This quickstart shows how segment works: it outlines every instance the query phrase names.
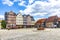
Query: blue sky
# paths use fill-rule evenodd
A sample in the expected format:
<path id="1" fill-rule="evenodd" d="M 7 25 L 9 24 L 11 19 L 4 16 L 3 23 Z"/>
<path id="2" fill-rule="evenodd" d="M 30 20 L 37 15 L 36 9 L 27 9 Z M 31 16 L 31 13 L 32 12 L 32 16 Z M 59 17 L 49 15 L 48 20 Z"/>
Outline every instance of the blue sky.
<path id="1" fill-rule="evenodd" d="M 60 0 L 0 0 L 0 20 L 1 18 L 4 19 L 4 15 L 6 11 L 7 12 L 11 11 L 11 10 L 17 14 L 17 13 L 21 12 L 21 14 L 27 14 L 25 15 L 29 14 L 34 17 L 35 21 L 36 20 L 43 18 L 48 18 L 50 16 L 58 15 L 56 16 L 60 17 Z"/>

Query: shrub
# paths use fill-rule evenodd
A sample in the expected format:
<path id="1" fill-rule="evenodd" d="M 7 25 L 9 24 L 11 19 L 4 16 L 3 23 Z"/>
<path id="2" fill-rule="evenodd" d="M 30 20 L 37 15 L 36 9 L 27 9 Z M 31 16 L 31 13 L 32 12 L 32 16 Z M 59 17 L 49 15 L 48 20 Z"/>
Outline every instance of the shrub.
<path id="1" fill-rule="evenodd" d="M 5 20 L 2 20 L 1 24 L 1 28 L 6 28 L 6 24 Z"/>

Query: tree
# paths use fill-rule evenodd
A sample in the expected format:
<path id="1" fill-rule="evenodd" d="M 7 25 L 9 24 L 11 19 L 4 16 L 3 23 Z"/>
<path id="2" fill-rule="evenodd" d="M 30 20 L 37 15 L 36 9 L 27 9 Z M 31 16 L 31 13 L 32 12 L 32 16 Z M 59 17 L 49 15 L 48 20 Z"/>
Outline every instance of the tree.
<path id="1" fill-rule="evenodd" d="M 6 24 L 5 20 L 2 20 L 1 25 L 2 27 L 0 28 L 6 28 Z"/>

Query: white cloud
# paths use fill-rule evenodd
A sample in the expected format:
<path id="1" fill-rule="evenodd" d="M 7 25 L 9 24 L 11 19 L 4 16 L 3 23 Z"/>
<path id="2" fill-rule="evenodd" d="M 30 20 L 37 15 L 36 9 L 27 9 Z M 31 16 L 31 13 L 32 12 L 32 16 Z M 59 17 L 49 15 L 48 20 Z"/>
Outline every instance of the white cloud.
<path id="1" fill-rule="evenodd" d="M 47 19 L 43 17 L 39 18 L 35 18 L 35 21 L 38 21 L 40 19 Z"/>
<path id="2" fill-rule="evenodd" d="M 15 0 L 12 2 L 17 2 L 22 0 Z"/>
<path id="3" fill-rule="evenodd" d="M 49 17 L 47 16 L 52 16 L 56 15 L 60 17 L 60 0 L 48 0 L 48 2 L 44 1 L 35 1 L 32 5 L 28 5 L 26 9 L 23 11 L 21 11 L 25 14 L 30 14 L 37 17 L 37 16 L 41 16 L 43 19 L 45 16 Z M 38 17 L 37 19 L 39 19 Z"/>
<path id="4" fill-rule="evenodd" d="M 57 15 L 59 18 L 60 16 L 60 10 L 58 9 L 57 9 L 48 16 L 52 16 Z"/>
<path id="5" fill-rule="evenodd" d="M 27 6 L 25 5 L 26 1 L 22 1 L 24 0 L 20 1 L 21 2 L 17 4 L 20 6 Z"/>
<path id="6" fill-rule="evenodd" d="M 29 4 L 31 4 L 36 0 L 29 0 Z"/>
<path id="7" fill-rule="evenodd" d="M 14 1 L 6 0 L 2 0 L 2 3 L 8 5 L 8 6 L 12 6 L 14 3 L 15 2 L 19 2 L 18 5 L 21 6 L 25 6 L 25 1 L 23 0 L 12 0 Z"/>
<path id="8" fill-rule="evenodd" d="M 12 6 L 14 3 L 9 0 L 3 0 L 2 2 L 3 4 L 7 4 L 8 6 Z"/>
<path id="9" fill-rule="evenodd" d="M 21 1 L 17 4 L 20 6 L 25 6 L 25 7 L 34 3 L 35 0 L 27 0 L 29 1 L 27 6 L 25 3 L 27 2 L 24 0 L 19 0 L 17 1 Z M 15 0 L 16 3 L 17 0 L 16 0 Z"/>
<path id="10" fill-rule="evenodd" d="M 20 11 L 21 13 L 26 14 L 31 14 L 29 13 L 33 11 L 32 6 L 28 5 L 26 9 L 22 11 L 21 9 Z"/>
<path id="11" fill-rule="evenodd" d="M 30 15 L 34 16 L 43 16 L 47 14 L 48 13 L 37 13 L 33 14 Z"/>
<path id="12" fill-rule="evenodd" d="M 21 6 L 27 6 L 25 3 L 27 2 L 24 0 L 12 0 L 14 1 L 6 0 L 2 0 L 2 3 L 8 5 L 8 6 L 12 6 L 14 3 L 15 2 L 19 2 L 18 5 Z M 36 0 L 27 0 L 29 1 L 28 5 L 30 5 Z"/>
<path id="13" fill-rule="evenodd" d="M 26 1 L 22 0 L 18 0 L 19 1 L 21 1 L 17 4 L 21 6 L 25 6 L 27 8 L 24 10 L 20 10 L 21 13 L 25 14 L 29 14 L 33 16 L 35 16 L 38 18 L 36 19 L 40 19 L 36 16 L 40 16 L 40 18 L 44 18 L 46 16 L 52 16 L 56 15 L 60 17 L 60 0 L 48 0 L 48 2 L 44 1 L 40 1 L 30 0 L 29 1 L 28 5 L 25 5 Z M 3 3 L 4 4 L 8 4 L 6 5 L 12 6 L 14 3 L 15 2 L 17 2 L 17 0 L 13 0 L 15 1 L 13 2 L 9 1 L 10 0 L 4 0 Z M 34 3 L 34 1 L 35 1 L 35 2 Z M 33 3 L 33 4 L 32 5 L 32 3 Z"/>
<path id="14" fill-rule="evenodd" d="M 3 20 L 4 19 L 4 15 L 0 15 L 0 20 Z"/>

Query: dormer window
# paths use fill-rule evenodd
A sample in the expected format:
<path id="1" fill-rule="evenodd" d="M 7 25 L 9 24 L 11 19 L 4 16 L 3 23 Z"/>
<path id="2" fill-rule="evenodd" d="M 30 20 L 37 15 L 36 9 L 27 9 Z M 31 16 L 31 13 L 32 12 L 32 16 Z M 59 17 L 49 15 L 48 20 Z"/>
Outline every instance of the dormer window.
<path id="1" fill-rule="evenodd" d="M 24 17 L 26 17 L 25 15 Z"/>

